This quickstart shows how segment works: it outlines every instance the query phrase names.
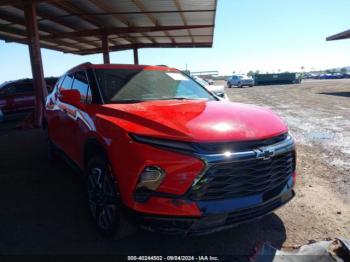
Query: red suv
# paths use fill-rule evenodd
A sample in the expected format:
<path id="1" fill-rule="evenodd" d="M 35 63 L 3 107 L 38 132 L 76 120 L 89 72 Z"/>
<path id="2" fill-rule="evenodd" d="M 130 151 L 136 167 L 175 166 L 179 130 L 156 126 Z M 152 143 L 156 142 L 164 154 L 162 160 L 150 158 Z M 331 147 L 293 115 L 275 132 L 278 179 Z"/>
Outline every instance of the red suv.
<path id="1" fill-rule="evenodd" d="M 170 233 L 202 234 L 223 229 L 264 216 L 289 201 L 294 196 L 295 168 L 295 145 L 283 121 L 271 111 L 250 105 L 221 101 L 195 81 L 177 69 L 160 66 L 114 65 L 95 65 L 88 63 L 72 69 L 60 78 L 46 102 L 46 124 L 49 141 L 49 153 L 62 152 L 85 173 L 86 178 L 87 198 L 93 219 L 100 232 L 106 236 L 122 236 L 127 228 L 136 224 L 145 229 Z"/>
<path id="2" fill-rule="evenodd" d="M 3 120 L 16 118 L 20 116 L 28 114 L 28 112 L 34 109 L 35 101 L 34 88 L 32 79 L 23 79 L 21 80 L 4 82 L 4 83 L 0 85 L 0 123 Z M 52 90 L 53 86 L 57 82 L 57 78 L 52 77 L 50 78 L 45 78 L 48 90 Z"/>

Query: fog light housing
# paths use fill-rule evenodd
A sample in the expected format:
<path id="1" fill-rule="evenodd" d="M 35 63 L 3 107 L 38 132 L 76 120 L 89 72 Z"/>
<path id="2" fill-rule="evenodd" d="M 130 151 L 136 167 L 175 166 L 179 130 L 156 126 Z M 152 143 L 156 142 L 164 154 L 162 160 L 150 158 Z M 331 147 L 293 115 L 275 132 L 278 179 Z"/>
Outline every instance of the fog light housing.
<path id="1" fill-rule="evenodd" d="M 159 167 L 155 166 L 151 166 L 146 168 L 141 172 L 137 188 L 146 188 L 153 191 L 157 190 L 163 180 L 165 176 L 165 172 Z"/>

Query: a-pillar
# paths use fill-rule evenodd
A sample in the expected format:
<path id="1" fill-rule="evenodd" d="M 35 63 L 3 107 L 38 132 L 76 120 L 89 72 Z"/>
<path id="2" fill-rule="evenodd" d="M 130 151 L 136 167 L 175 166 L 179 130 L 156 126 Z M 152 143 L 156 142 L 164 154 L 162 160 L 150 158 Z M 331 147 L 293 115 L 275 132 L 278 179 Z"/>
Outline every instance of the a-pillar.
<path id="1" fill-rule="evenodd" d="M 138 52 L 138 48 L 134 48 L 133 50 L 134 58 L 134 64 L 137 65 L 139 64 Z"/>

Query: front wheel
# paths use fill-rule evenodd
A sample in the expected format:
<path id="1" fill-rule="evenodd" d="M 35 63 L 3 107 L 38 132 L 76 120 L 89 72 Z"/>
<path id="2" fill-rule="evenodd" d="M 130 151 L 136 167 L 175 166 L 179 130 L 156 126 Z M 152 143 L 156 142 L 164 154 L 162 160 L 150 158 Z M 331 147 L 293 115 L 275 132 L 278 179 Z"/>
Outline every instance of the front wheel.
<path id="1" fill-rule="evenodd" d="M 107 238 L 115 237 L 115 239 L 119 239 L 131 234 L 134 230 L 134 227 L 125 219 L 122 208 L 121 200 L 117 184 L 108 161 L 105 157 L 99 155 L 89 158 L 87 166 L 87 180 L 86 184 L 88 203 L 89 209 L 94 223 L 101 235 Z"/>
<path id="2" fill-rule="evenodd" d="M 232 87 L 231 83 L 228 82 L 227 84 L 228 88 L 231 88 Z"/>

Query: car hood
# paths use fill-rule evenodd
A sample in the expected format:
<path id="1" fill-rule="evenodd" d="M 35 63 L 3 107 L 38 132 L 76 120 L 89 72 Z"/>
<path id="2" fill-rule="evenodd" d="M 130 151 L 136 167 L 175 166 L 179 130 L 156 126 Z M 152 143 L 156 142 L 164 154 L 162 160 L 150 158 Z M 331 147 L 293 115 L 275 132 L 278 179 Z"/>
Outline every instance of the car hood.
<path id="1" fill-rule="evenodd" d="M 190 100 L 182 101 L 168 100 L 166 101 L 157 101 L 128 104 L 109 104 L 101 106 L 98 116 L 112 122 L 122 128 L 127 132 L 147 136 L 185 141 L 213 142 L 252 140 L 268 138 L 286 132 L 287 128 L 281 119 L 272 111 L 255 106 L 237 103 L 218 101 Z"/>
<path id="2" fill-rule="evenodd" d="M 204 87 L 208 88 L 206 89 L 212 92 L 224 92 L 225 87 L 224 86 L 216 85 L 207 85 Z"/>

